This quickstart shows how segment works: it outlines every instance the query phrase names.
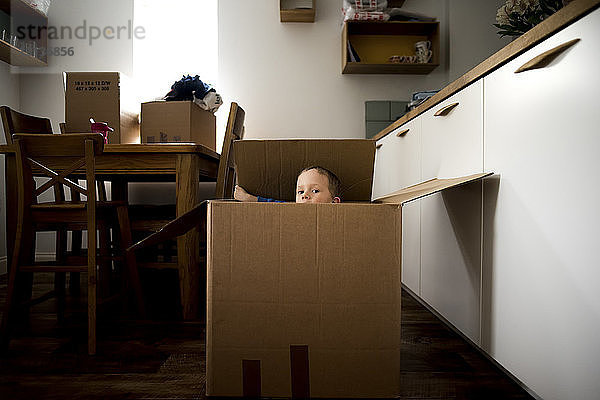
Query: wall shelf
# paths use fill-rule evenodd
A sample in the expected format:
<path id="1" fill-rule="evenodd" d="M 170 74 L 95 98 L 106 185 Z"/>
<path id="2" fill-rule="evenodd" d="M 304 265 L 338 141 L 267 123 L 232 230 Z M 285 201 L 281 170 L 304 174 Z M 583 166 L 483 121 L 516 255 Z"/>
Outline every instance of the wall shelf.
<path id="1" fill-rule="evenodd" d="M 44 67 L 48 65 L 46 62 L 31 55 L 5 42 L 0 40 L 0 60 L 1 60 L 11 65 L 16 66 Z"/>
<path id="2" fill-rule="evenodd" d="M 316 0 L 280 0 L 280 22 L 298 22 L 311 23 L 315 21 L 315 6 Z"/>
<path id="3" fill-rule="evenodd" d="M 344 23 L 342 35 L 342 74 L 428 74 L 439 65 L 439 22 L 398 22 L 348 21 Z M 394 55 L 403 56 L 414 55 L 414 43 L 428 39 L 431 43 L 432 57 L 428 63 L 390 63 L 387 58 Z M 348 48 L 349 42 L 360 60 L 351 61 Z"/>
<path id="4" fill-rule="evenodd" d="M 42 48 L 44 53 L 47 48 L 47 34 L 48 18 L 41 12 L 22 0 L 0 0 L 0 11 L 3 16 L 0 26 L 0 32 L 6 28 L 10 33 L 20 35 L 19 39 L 22 44 L 26 42 L 37 50 Z M 14 66 L 24 66 L 43 67 L 47 66 L 47 59 L 45 55 L 42 57 L 35 57 L 19 48 L 14 46 L 6 41 L 0 40 L 0 60 Z M 40 29 L 33 29 L 32 37 L 21 37 L 29 33 L 29 29 L 19 30 L 20 27 L 31 27 Z"/>

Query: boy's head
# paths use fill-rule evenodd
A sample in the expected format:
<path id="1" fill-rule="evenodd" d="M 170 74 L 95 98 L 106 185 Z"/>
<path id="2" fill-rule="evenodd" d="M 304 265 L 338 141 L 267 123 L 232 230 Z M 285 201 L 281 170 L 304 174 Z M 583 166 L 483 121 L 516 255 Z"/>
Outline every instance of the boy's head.
<path id="1" fill-rule="evenodd" d="M 340 203 L 341 185 L 339 178 L 329 170 L 318 166 L 311 166 L 302 170 L 297 179 L 296 200 L 297 203 Z"/>

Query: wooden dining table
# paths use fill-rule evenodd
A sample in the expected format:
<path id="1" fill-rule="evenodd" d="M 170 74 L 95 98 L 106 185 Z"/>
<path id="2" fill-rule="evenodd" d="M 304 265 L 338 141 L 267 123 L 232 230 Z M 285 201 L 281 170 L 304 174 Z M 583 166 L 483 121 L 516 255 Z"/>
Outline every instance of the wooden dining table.
<path id="1" fill-rule="evenodd" d="M 179 216 L 190 210 L 200 202 L 199 182 L 215 182 L 217 176 L 219 160 L 219 154 L 203 145 L 179 143 L 161 144 L 106 144 L 102 154 L 96 157 L 96 177 L 111 182 L 111 196 L 113 200 L 127 200 L 128 182 L 160 182 L 176 181 L 176 215 Z M 185 320 L 198 319 L 200 302 L 199 295 L 201 255 L 200 250 L 200 231 L 195 229 L 177 238 L 177 258 L 182 314 Z M 14 145 L 0 145 L 0 154 L 5 154 L 6 210 L 16 210 L 17 202 L 16 162 Z M 16 212 L 7 212 L 6 228 L 7 256 L 9 266 L 13 250 L 17 223 Z M 71 162 L 68 158 L 56 158 L 48 163 L 58 171 L 69 166 Z"/>

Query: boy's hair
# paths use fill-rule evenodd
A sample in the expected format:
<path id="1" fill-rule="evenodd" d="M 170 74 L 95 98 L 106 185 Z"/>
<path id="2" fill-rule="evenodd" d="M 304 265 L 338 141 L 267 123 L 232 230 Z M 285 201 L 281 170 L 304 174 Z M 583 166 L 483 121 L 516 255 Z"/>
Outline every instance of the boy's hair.
<path id="1" fill-rule="evenodd" d="M 341 181 L 334 173 L 327 169 L 319 166 L 313 165 L 315 166 L 310 166 L 303 169 L 298 175 L 298 176 L 307 171 L 311 170 L 315 170 L 319 173 L 326 176 L 328 180 L 328 184 L 329 190 L 333 198 L 334 197 L 341 197 Z"/>

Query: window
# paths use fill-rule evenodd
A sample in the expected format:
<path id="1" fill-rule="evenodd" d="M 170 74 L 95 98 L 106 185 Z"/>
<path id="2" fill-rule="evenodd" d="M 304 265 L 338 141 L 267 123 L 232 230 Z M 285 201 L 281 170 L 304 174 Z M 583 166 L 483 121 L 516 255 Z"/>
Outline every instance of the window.
<path id="1" fill-rule="evenodd" d="M 140 102 L 150 101 L 164 96 L 169 91 L 172 84 L 184 75 L 199 75 L 202 80 L 219 90 L 217 83 L 218 67 L 218 55 L 217 0 L 173 0 L 166 2 L 158 0 L 134 0 L 134 26 L 144 27 L 145 37 L 133 41 L 133 76 Z"/>

